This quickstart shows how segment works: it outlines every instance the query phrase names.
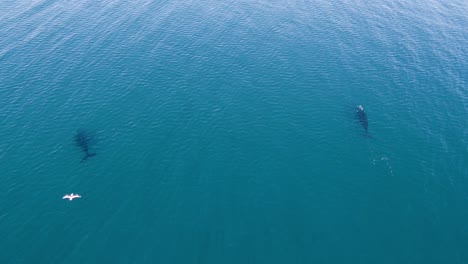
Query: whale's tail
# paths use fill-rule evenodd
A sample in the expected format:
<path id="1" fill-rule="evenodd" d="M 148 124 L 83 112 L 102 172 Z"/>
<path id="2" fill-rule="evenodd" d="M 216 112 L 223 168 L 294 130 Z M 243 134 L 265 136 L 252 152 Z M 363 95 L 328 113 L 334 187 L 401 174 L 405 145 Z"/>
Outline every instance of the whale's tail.
<path id="1" fill-rule="evenodd" d="M 86 155 L 82 158 L 81 162 L 83 162 L 87 160 L 87 159 L 91 157 L 96 156 L 96 153 L 92 153 L 86 152 Z"/>
<path id="2" fill-rule="evenodd" d="M 373 139 L 373 137 L 366 129 L 365 135 L 364 133 L 364 137 L 371 139 Z"/>

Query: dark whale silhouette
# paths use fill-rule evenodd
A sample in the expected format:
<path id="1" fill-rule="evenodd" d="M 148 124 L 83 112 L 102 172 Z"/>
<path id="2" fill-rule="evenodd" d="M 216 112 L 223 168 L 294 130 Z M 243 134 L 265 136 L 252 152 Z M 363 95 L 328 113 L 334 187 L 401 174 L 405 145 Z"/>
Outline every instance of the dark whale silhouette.
<path id="1" fill-rule="evenodd" d="M 87 159 L 96 155 L 96 153 L 91 153 L 90 150 L 90 146 L 92 139 L 92 138 L 86 131 L 80 130 L 79 130 L 75 136 L 75 141 L 78 147 L 79 146 L 80 147 L 85 154 L 86 155 L 82 158 L 81 162 L 86 161 Z"/>
<path id="2" fill-rule="evenodd" d="M 357 114 L 359 121 L 365 130 L 365 134 L 367 137 L 371 137 L 369 133 L 368 132 L 368 120 L 367 115 L 362 106 L 363 105 L 358 105 L 357 108 Z"/>

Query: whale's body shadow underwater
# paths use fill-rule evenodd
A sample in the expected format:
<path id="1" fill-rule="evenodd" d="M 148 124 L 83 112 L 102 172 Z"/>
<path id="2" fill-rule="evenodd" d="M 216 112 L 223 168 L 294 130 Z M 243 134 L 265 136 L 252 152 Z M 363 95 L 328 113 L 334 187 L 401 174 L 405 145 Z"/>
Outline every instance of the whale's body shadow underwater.
<path id="1" fill-rule="evenodd" d="M 88 132 L 84 130 L 77 130 L 76 134 L 74 139 L 77 146 L 81 148 L 85 155 L 81 160 L 81 162 L 83 162 L 87 160 L 91 157 L 96 156 L 96 153 L 91 151 L 90 149 L 93 144 L 94 146 L 94 139 L 92 135 Z"/>
<path id="2" fill-rule="evenodd" d="M 95 145 L 95 139 L 92 133 L 82 129 L 78 129 L 74 137 L 75 144 L 83 151 L 84 155 L 80 162 L 85 162 L 90 158 L 96 156 L 96 152 L 90 149 Z M 364 136 L 367 138 L 374 138 L 369 132 L 369 123 L 367 115 L 362 105 L 358 105 L 356 112 L 356 117 L 359 122 L 364 129 L 365 133 Z"/>
<path id="3" fill-rule="evenodd" d="M 364 136 L 368 138 L 373 138 L 372 135 L 369 134 L 368 129 L 368 120 L 367 115 L 362 106 L 363 105 L 358 105 L 357 107 L 356 114 L 357 118 L 359 121 L 362 127 L 364 128 L 365 132 Z"/>

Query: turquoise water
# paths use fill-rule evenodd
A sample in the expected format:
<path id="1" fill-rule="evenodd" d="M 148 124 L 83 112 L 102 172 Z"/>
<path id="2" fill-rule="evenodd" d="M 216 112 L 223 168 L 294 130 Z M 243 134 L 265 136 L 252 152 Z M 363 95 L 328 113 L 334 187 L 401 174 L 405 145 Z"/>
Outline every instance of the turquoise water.
<path id="1" fill-rule="evenodd" d="M 0 2 L 0 178 L 0 263 L 390 263 L 468 263 L 468 4 L 465 0 L 445 1 L 438 0 L 316 1 L 132 1 L 6 0 Z M 73 143 L 77 129 L 93 135 L 95 156 L 82 163 L 83 152 Z M 357 104 L 362 104 L 369 118 L 369 139 L 355 116 Z M 81 194 L 83 198 L 67 202 L 61 196 L 72 192 Z"/>

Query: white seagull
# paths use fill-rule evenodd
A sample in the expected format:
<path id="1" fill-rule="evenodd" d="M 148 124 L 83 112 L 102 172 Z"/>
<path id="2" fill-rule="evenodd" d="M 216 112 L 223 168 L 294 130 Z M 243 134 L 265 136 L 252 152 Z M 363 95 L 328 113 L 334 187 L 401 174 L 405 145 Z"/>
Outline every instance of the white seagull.
<path id="1" fill-rule="evenodd" d="M 71 201 L 75 198 L 81 198 L 81 197 L 80 195 L 71 193 L 72 194 L 68 194 L 66 195 L 61 199 L 69 199 Z"/>

